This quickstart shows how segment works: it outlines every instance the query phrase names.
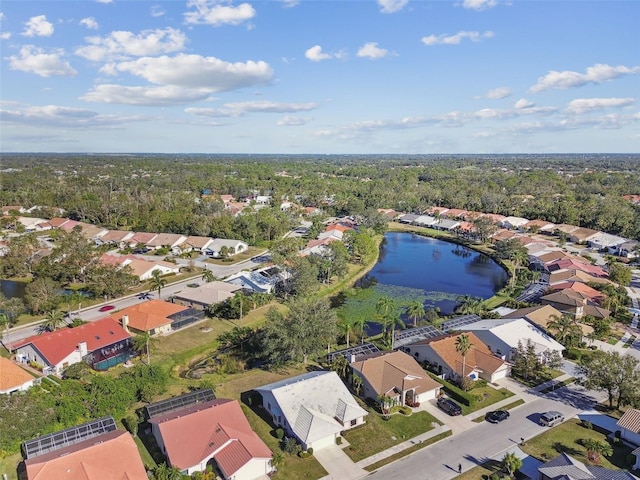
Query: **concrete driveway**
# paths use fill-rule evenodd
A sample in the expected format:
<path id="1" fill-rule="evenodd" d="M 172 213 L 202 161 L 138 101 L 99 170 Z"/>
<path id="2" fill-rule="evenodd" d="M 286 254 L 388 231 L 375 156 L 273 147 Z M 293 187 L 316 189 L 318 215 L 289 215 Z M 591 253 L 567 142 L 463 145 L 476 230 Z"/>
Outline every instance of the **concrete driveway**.
<path id="1" fill-rule="evenodd" d="M 367 471 L 357 466 L 343 451 L 338 445 L 333 445 L 313 452 L 315 457 L 329 474 L 320 480 L 354 480 L 362 477 L 368 474 Z"/>

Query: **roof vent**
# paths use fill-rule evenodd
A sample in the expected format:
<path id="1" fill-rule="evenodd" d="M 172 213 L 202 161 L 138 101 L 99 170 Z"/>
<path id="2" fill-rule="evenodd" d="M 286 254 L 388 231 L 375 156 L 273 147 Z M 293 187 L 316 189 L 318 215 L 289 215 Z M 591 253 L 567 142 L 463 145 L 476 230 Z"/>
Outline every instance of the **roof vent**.
<path id="1" fill-rule="evenodd" d="M 100 340 L 100 336 L 96 335 L 95 338 L 95 339 Z"/>

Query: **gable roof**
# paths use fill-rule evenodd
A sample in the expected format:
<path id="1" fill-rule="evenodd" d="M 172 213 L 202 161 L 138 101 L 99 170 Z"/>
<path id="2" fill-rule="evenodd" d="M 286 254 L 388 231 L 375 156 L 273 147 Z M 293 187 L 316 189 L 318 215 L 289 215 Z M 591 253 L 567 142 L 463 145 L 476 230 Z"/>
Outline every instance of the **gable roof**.
<path id="1" fill-rule="evenodd" d="M 184 242 L 187 237 L 183 235 L 178 234 L 166 233 L 160 233 L 146 243 L 147 246 L 165 247 L 166 246 L 171 247 Z"/>
<path id="2" fill-rule="evenodd" d="M 114 230 L 110 230 L 103 236 L 101 238 L 103 242 L 118 242 L 123 241 L 129 237 L 133 237 L 134 232 L 128 231 Z"/>
<path id="3" fill-rule="evenodd" d="M 578 281 L 586 283 L 590 282 L 611 284 L 612 282 L 605 278 L 597 277 L 578 269 L 562 269 L 551 272 L 549 276 L 549 284 L 552 285 L 564 281 Z"/>
<path id="4" fill-rule="evenodd" d="M 456 350 L 456 341 L 464 333 L 453 333 L 417 342 L 413 345 L 427 345 L 433 349 L 451 369 L 459 375 L 462 375 L 463 365 L 466 365 L 465 373 L 471 373 L 474 369 L 489 373 L 494 373 L 504 367 L 506 363 L 500 358 L 492 354 L 491 350 L 473 333 L 467 333 L 472 347 L 467 353 L 466 357 L 463 362 L 463 356 Z"/>
<path id="5" fill-rule="evenodd" d="M 165 445 L 167 456 L 171 464 L 183 470 L 198 464 L 211 455 L 227 477 L 230 477 L 253 458 L 271 459 L 272 454 L 270 450 L 251 428 L 237 400 L 218 399 L 200 403 L 153 417 L 148 422 L 157 425 Z"/>
<path id="6" fill-rule="evenodd" d="M 308 444 L 331 435 L 335 435 L 344 430 L 343 424 L 367 415 L 367 411 L 360 407 L 336 373 L 331 371 L 314 371 L 254 389 L 264 395 L 271 394 L 277 403 L 277 407 L 281 412 L 297 437 L 303 442 Z"/>
<path id="7" fill-rule="evenodd" d="M 145 244 L 149 242 L 154 239 L 157 234 L 156 233 L 140 232 L 135 232 L 133 236 L 126 240 L 130 243 L 134 243 L 135 244 L 140 243 Z"/>
<path id="8" fill-rule="evenodd" d="M 196 288 L 187 288 L 174 295 L 174 297 L 182 300 L 191 301 L 203 304 L 209 304 L 218 303 L 234 296 L 235 292 L 242 290 L 242 286 L 219 281 L 204 283 L 204 284 Z"/>
<path id="9" fill-rule="evenodd" d="M 188 236 L 184 243 L 189 245 L 194 248 L 201 249 L 206 247 L 209 243 L 213 241 L 213 238 L 201 236 Z"/>
<path id="10" fill-rule="evenodd" d="M 423 370 L 413 357 L 400 351 L 383 352 L 350 364 L 352 369 L 359 372 L 366 379 L 377 394 L 387 394 L 393 391 L 405 391 L 410 388 L 415 387 L 417 393 L 419 394 L 442 387 L 439 383 L 434 380 Z"/>
<path id="11" fill-rule="evenodd" d="M 547 325 L 553 319 L 550 317 L 557 316 L 559 319 L 562 315 L 562 312 L 550 305 L 539 305 L 535 306 L 516 310 L 502 317 L 508 319 L 524 318 L 546 329 Z"/>
<path id="12" fill-rule="evenodd" d="M 29 480 L 148 480 L 145 468 L 133 439 L 129 433 L 121 430 L 115 430 L 67 447 L 29 459 L 25 461 L 27 476 Z"/>
<path id="13" fill-rule="evenodd" d="M 7 358 L 0 357 L 0 391 L 8 391 L 21 386 L 30 381 L 34 381 L 34 377 Z"/>
<path id="14" fill-rule="evenodd" d="M 603 467 L 584 464 L 565 453 L 561 453 L 559 456 L 538 467 L 539 473 L 544 476 L 553 480 L 559 479 L 566 480 L 637 480 L 637 477 L 625 470 L 610 470 Z"/>
<path id="15" fill-rule="evenodd" d="M 110 316 L 121 324 L 123 316 L 128 316 L 128 326 L 136 330 L 146 332 L 151 330 L 171 323 L 173 319 L 167 318 L 171 315 L 189 309 L 186 307 L 156 299 L 152 299 L 126 308 Z"/>
<path id="16" fill-rule="evenodd" d="M 72 328 L 66 328 L 29 337 L 20 341 L 13 345 L 14 350 L 30 344 L 39 351 L 42 356 L 52 365 L 56 365 L 76 349 L 81 342 L 86 342 L 88 353 L 132 337 L 112 318 L 108 317 L 102 319 Z"/>
<path id="17" fill-rule="evenodd" d="M 565 282 L 557 283 L 549 287 L 553 290 L 563 290 L 561 291 L 569 290 L 577 292 L 589 299 L 593 301 L 600 301 L 606 298 L 607 296 L 601 292 L 589 286 L 585 283 L 576 281 L 567 281 Z"/>
<path id="18" fill-rule="evenodd" d="M 617 425 L 625 429 L 634 433 L 640 433 L 640 410 L 631 408 L 627 410 L 619 420 L 618 419 Z"/>
<path id="19" fill-rule="evenodd" d="M 564 258 L 552 262 L 548 264 L 549 271 L 554 271 L 564 269 L 577 269 L 585 272 L 591 275 L 601 277 L 608 277 L 608 273 L 600 267 L 579 261 L 574 258 Z"/>

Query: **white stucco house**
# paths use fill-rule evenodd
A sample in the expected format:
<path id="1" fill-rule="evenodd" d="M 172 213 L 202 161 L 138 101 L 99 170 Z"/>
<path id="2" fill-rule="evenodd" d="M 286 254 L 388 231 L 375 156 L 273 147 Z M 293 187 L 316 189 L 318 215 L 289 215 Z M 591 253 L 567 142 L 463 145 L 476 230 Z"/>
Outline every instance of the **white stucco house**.
<path id="1" fill-rule="evenodd" d="M 274 424 L 283 428 L 289 436 L 294 436 L 302 445 L 304 449 L 312 448 L 316 451 L 335 444 L 336 439 L 344 431 L 364 423 L 367 413 L 355 400 L 337 374 L 332 371 L 314 371 L 254 389 L 262 396 L 262 405 L 272 417 Z"/>

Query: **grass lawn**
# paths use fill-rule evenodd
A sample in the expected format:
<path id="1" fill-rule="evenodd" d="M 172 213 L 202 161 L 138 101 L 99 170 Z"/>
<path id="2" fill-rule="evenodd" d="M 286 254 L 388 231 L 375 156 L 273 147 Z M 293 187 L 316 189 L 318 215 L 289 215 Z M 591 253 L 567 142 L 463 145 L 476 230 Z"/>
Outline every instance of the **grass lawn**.
<path id="1" fill-rule="evenodd" d="M 496 460 L 488 460 L 482 464 L 475 467 L 454 478 L 457 480 L 484 480 L 488 479 L 491 475 L 495 473 L 500 474 L 501 472 L 500 462 Z M 503 473 L 503 475 L 507 475 Z"/>
<path id="2" fill-rule="evenodd" d="M 564 372 L 560 370 L 550 369 L 543 369 L 538 376 L 527 379 L 520 377 L 511 376 L 517 381 L 524 385 L 532 388 L 537 386 L 543 383 L 556 378 L 564 374 Z"/>
<path id="3" fill-rule="evenodd" d="M 424 411 L 414 413 L 410 416 L 399 414 L 392 415 L 389 420 L 385 420 L 377 413 L 368 408 L 369 413 L 365 424 L 344 432 L 344 437 L 351 444 L 343 450 L 355 462 L 359 461 L 381 451 L 432 429 L 434 424 L 441 424 L 436 418 Z"/>
<path id="4" fill-rule="evenodd" d="M 540 435 L 529 440 L 520 448 L 529 454 L 543 461 L 548 461 L 563 452 L 568 454 L 582 462 L 588 463 L 586 449 L 578 443 L 582 439 L 594 439 L 601 442 L 607 442 L 606 435 L 594 429 L 585 428 L 577 419 L 571 419 L 566 422 L 555 427 Z M 613 455 L 609 457 L 602 457 L 600 465 L 606 468 L 615 470 L 628 468 L 626 457 L 632 450 L 627 446 L 613 446 Z"/>
<path id="5" fill-rule="evenodd" d="M 475 388 L 469 392 L 474 395 L 481 396 L 483 399 L 474 403 L 472 407 L 465 405 L 460 402 L 456 402 L 462 407 L 462 414 L 465 415 L 489 406 L 497 402 L 513 396 L 514 393 L 505 388 L 498 389 L 488 386 Z"/>
<path id="6" fill-rule="evenodd" d="M 17 469 L 18 464 L 22 461 L 22 457 L 20 453 L 18 453 L 5 457 L 0 457 L 0 477 L 2 474 L 6 474 L 8 480 L 18 480 Z"/>

